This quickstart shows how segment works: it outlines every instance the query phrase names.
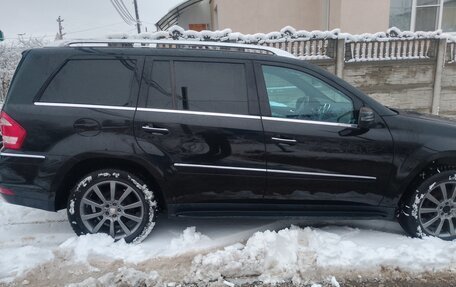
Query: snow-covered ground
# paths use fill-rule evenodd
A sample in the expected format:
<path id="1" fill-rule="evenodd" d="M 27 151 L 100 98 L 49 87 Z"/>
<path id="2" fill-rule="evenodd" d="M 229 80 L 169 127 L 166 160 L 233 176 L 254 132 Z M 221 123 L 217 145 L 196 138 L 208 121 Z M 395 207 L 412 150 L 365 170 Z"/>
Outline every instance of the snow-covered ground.
<path id="1" fill-rule="evenodd" d="M 117 284 L 124 286 L 138 286 L 143 283 L 149 286 L 177 283 L 194 283 L 198 285 L 233 286 L 240 283 L 260 281 L 269 283 L 286 282 L 311 285 L 315 283 L 338 286 L 338 281 L 365 278 L 385 278 L 389 276 L 420 276 L 436 274 L 456 275 L 456 242 L 446 242 L 435 238 L 413 239 L 406 237 L 396 223 L 380 221 L 361 221 L 320 223 L 302 222 L 228 219 L 218 220 L 161 219 L 152 233 L 144 242 L 138 245 L 129 245 L 123 242 L 114 242 L 109 236 L 95 235 L 76 237 L 67 222 L 65 212 L 52 213 L 11 205 L 0 201 L 0 285 L 59 286 L 111 286 Z"/>

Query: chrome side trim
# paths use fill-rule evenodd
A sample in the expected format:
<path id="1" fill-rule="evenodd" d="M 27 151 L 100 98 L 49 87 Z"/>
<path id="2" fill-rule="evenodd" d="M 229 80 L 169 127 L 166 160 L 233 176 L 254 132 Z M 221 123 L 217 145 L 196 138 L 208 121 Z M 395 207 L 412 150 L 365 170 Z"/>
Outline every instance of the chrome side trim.
<path id="1" fill-rule="evenodd" d="M 133 107 L 111 106 L 106 105 L 102 105 L 82 104 L 60 103 L 40 102 L 34 102 L 34 105 L 41 106 L 49 106 L 62 107 L 83 108 L 107 109 L 120 110 L 124 110 L 133 111 L 136 109 Z"/>
<path id="2" fill-rule="evenodd" d="M 306 120 L 296 119 L 280 118 L 268 117 L 263 116 L 262 118 L 263 120 L 272 121 L 292 122 L 298 123 L 311 124 L 320 125 L 331 126 L 344 127 L 351 128 L 355 128 L 358 126 L 353 124 L 338 123 L 328 122 L 318 121 Z"/>
<path id="3" fill-rule="evenodd" d="M 376 180 L 376 177 L 366 176 L 353 175 L 343 174 L 333 174 L 325 173 L 309 172 L 305 172 L 293 171 L 283 170 L 269 169 L 267 170 L 268 172 L 279 173 L 291 174 L 306 175 L 325 176 L 328 177 L 335 177 L 354 178 Z"/>
<path id="4" fill-rule="evenodd" d="M 137 108 L 138 111 L 152 112 L 169 113 L 183 114 L 196 115 L 212 116 L 225 117 L 243 118 L 250 119 L 256 119 L 260 120 L 262 118 L 259 116 L 248 115 L 234 114 L 227 113 L 205 112 L 197 111 L 177 110 L 165 109 L 143 108 Z"/>
<path id="5" fill-rule="evenodd" d="M 235 170 L 254 171 L 260 172 L 264 172 L 268 171 L 266 169 L 256 168 L 244 168 L 240 167 L 224 166 L 207 165 L 191 164 L 179 163 L 175 163 L 174 166 L 179 167 L 194 167 L 205 168 L 216 169 Z"/>
<path id="6" fill-rule="evenodd" d="M 297 140 L 293 139 L 288 139 L 273 137 L 271 137 L 271 140 L 276 141 L 290 143 L 297 143 Z"/>
<path id="7" fill-rule="evenodd" d="M 13 157 L 33 158 L 45 159 L 45 156 L 41 155 L 22 154 L 10 153 L 4 152 L 0 152 L 0 156 Z"/>
<path id="8" fill-rule="evenodd" d="M 320 176 L 333 177 L 356 178 L 361 179 L 376 180 L 376 177 L 366 176 L 355 175 L 343 174 L 331 174 L 327 173 L 307 172 L 293 171 L 285 170 L 254 168 L 248 168 L 228 166 L 206 165 L 196 164 L 174 163 L 174 167 L 188 167 L 207 168 L 214 169 L 237 170 L 252 171 L 263 172 L 282 173 L 286 174 L 309 175 Z"/>

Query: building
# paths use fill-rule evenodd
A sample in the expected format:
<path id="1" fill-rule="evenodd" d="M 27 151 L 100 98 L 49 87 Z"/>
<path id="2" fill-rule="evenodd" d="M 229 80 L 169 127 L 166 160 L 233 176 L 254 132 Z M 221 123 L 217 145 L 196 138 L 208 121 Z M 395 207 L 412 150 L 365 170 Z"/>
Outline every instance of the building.
<path id="1" fill-rule="evenodd" d="M 445 32 L 456 32 L 456 0 L 188 0 L 172 9 L 161 19 L 156 24 L 158 30 L 165 30 L 173 25 L 179 25 L 185 29 L 198 30 L 221 30 L 225 28 L 230 28 L 234 31 L 246 34 L 275 31 L 279 30 L 285 26 L 291 26 L 300 30 L 331 30 L 338 27 L 344 32 L 355 34 L 385 31 L 390 27 L 396 26 L 402 30 L 421 31 L 429 31 L 441 29 Z"/>

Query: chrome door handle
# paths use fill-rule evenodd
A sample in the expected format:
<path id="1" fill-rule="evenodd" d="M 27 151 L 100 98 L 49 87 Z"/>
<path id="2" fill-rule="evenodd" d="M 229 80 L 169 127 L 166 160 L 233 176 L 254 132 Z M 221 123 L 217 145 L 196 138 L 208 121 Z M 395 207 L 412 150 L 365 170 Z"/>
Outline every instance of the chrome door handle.
<path id="1" fill-rule="evenodd" d="M 297 142 L 297 140 L 293 139 L 277 138 L 279 137 L 272 137 L 271 139 L 274 141 L 283 143 L 292 144 L 298 143 Z"/>
<path id="2" fill-rule="evenodd" d="M 149 125 L 145 125 L 141 127 L 143 128 L 142 129 L 153 134 L 164 135 L 169 133 L 169 130 L 165 128 L 161 128 L 155 127 Z"/>

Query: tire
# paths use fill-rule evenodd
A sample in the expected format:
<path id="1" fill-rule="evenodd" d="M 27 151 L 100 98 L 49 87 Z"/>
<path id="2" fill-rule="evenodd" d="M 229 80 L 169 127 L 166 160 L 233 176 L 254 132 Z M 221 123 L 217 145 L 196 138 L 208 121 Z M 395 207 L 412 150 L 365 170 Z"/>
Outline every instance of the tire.
<path id="1" fill-rule="evenodd" d="M 105 169 L 92 172 L 80 179 L 72 190 L 69 197 L 67 205 L 67 212 L 69 221 L 73 229 L 77 235 L 91 234 L 96 233 L 107 233 L 116 240 L 124 239 L 127 242 L 139 243 L 146 238 L 153 228 L 155 223 L 157 204 L 154 198 L 154 194 L 145 183 L 130 172 L 114 169 Z M 111 198 L 114 193 L 114 200 Z"/>
<path id="2" fill-rule="evenodd" d="M 398 218 L 399 222 L 406 232 L 414 237 L 433 236 L 446 240 L 452 240 L 456 239 L 456 170 L 451 170 L 438 173 L 433 175 L 421 183 L 414 192 L 405 197 L 400 206 L 398 212 Z"/>

